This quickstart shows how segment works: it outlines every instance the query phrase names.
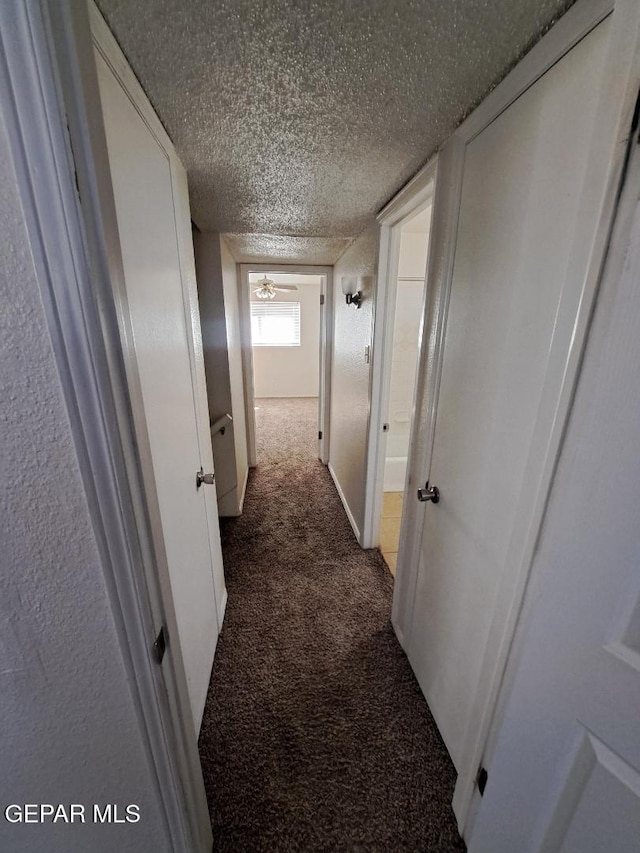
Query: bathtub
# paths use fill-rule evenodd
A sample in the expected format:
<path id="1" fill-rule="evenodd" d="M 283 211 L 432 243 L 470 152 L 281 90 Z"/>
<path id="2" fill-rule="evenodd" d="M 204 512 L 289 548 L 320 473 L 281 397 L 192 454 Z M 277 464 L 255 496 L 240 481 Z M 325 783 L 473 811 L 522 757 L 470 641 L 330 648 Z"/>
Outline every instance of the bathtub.
<path id="1" fill-rule="evenodd" d="M 405 487 L 405 482 L 407 463 L 407 456 L 390 456 L 385 459 L 384 474 L 384 492 L 403 492 Z"/>

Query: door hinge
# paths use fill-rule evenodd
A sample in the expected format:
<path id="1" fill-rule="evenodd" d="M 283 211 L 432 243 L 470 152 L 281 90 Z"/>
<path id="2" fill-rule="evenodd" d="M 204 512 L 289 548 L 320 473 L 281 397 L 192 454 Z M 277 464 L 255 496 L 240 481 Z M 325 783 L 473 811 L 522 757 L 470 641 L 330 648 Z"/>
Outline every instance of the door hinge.
<path id="1" fill-rule="evenodd" d="M 482 765 L 479 769 L 476 779 L 476 784 L 479 792 L 481 796 L 483 796 L 486 786 L 488 778 L 488 774 L 486 769 Z"/>
<path id="2" fill-rule="evenodd" d="M 152 648 L 153 655 L 157 663 L 161 664 L 166 650 L 168 638 L 168 634 L 165 626 L 162 626 Z"/>
<path id="3" fill-rule="evenodd" d="M 321 431 L 319 431 L 318 434 L 318 439 L 321 440 L 322 440 L 323 436 L 323 432 Z"/>
<path id="4" fill-rule="evenodd" d="M 325 304 L 325 296 L 326 295 L 322 294 L 320 296 L 320 304 L 321 306 Z"/>

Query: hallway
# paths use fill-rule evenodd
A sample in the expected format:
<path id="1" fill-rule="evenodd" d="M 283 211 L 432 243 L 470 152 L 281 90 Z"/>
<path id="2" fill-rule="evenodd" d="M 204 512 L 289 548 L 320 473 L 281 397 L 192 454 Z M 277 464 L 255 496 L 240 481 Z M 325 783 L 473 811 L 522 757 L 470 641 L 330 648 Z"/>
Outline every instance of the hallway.
<path id="1" fill-rule="evenodd" d="M 243 516 L 222 522 L 223 549 L 229 598 L 200 735 L 200 752 L 212 818 L 216 850 L 239 851 L 273 850 L 463 851 L 450 805 L 455 779 L 454 771 L 407 660 L 394 635 L 390 621 L 393 580 L 379 552 L 359 549 L 327 469 L 316 459 L 316 399 L 257 400 L 258 466 L 251 472 Z"/>

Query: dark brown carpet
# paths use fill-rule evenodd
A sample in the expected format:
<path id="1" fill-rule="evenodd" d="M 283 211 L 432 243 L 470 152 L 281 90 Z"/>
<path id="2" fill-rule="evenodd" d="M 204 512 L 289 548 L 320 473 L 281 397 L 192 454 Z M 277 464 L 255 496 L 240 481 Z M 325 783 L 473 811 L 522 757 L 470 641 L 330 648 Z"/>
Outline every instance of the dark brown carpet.
<path id="1" fill-rule="evenodd" d="M 316 458 L 316 400 L 257 400 L 258 465 L 250 476 L 243 517 L 222 520 L 223 549 L 229 598 L 224 626 L 219 641 L 200 739 L 200 749 L 214 832 L 214 851 L 465 851 L 450 806 L 455 779 L 453 767 L 405 656 L 390 625 L 393 580 L 379 552 L 359 549 L 328 471 Z"/>

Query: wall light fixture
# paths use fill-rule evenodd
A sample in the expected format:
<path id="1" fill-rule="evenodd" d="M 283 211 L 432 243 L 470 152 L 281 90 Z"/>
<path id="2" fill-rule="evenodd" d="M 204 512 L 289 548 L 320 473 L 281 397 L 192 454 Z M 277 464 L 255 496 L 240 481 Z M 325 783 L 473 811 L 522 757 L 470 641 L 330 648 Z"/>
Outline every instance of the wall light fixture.
<path id="1" fill-rule="evenodd" d="M 346 304 L 349 305 L 354 304 L 357 308 L 361 308 L 362 293 L 359 287 L 359 278 L 356 276 L 342 276 L 341 281 L 342 291 L 346 298 Z"/>

